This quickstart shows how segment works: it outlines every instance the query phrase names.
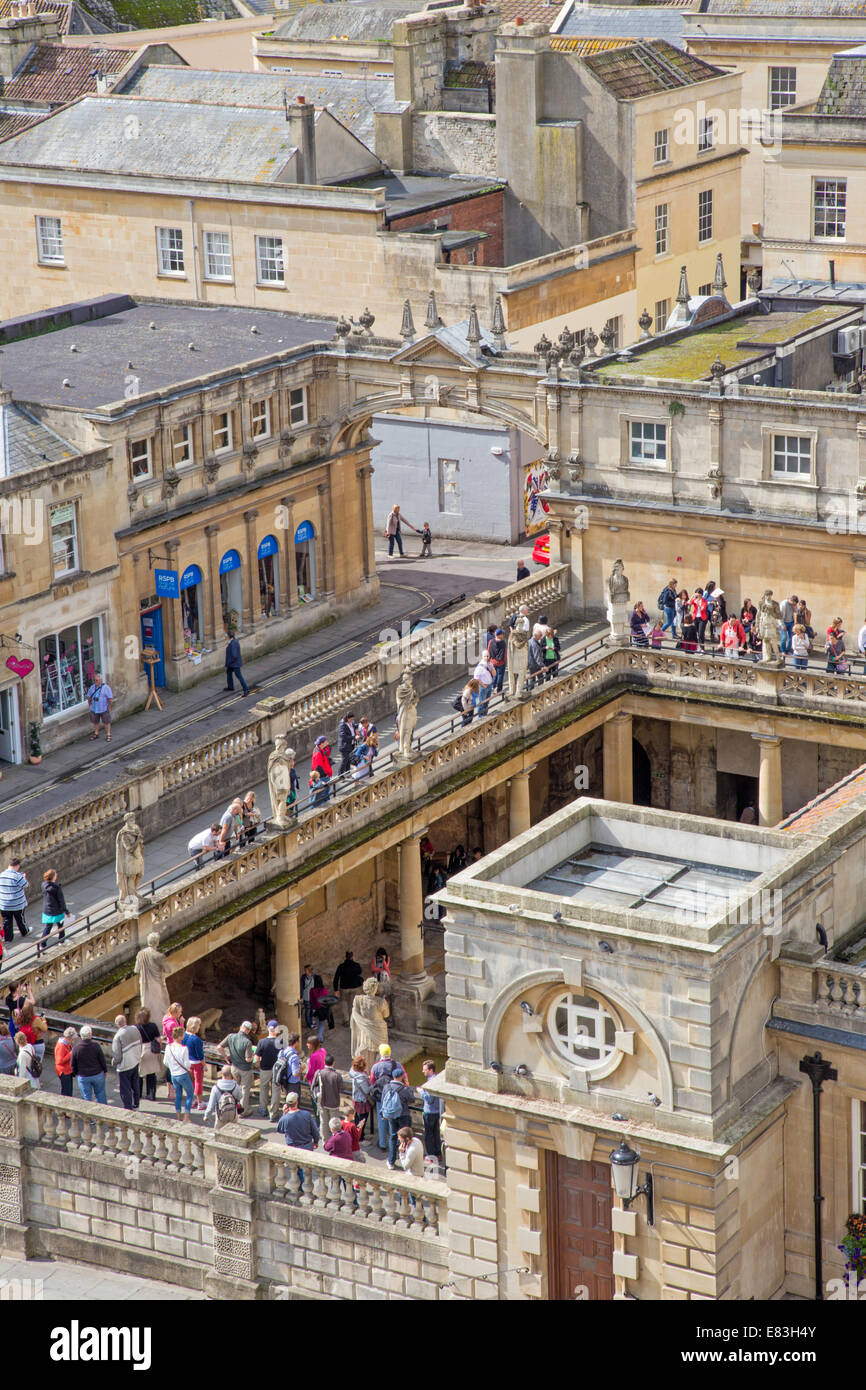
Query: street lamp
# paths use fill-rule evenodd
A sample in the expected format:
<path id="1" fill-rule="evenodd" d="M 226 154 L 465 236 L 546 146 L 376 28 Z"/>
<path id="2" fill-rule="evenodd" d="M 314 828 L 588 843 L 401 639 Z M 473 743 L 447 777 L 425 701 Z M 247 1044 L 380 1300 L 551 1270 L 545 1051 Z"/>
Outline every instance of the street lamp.
<path id="1" fill-rule="evenodd" d="M 621 1139 L 619 1146 L 609 1154 L 616 1194 L 621 1199 L 624 1210 L 629 1210 L 632 1202 L 641 1194 L 647 1198 L 647 1220 L 650 1225 L 654 1226 L 654 1204 L 652 1175 L 647 1172 L 643 1185 L 637 1185 L 640 1154 L 631 1148 L 625 1139 Z"/>

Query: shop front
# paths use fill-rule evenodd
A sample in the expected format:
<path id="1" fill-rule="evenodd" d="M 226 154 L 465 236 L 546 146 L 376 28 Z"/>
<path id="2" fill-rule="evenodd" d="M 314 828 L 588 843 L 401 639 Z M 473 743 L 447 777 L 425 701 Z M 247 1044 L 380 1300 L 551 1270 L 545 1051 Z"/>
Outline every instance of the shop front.
<path id="1" fill-rule="evenodd" d="M 219 564 L 219 574 L 223 625 L 226 631 L 240 629 L 243 611 L 243 596 L 240 553 L 235 549 L 230 549 L 222 557 Z"/>
<path id="2" fill-rule="evenodd" d="M 263 618 L 275 618 L 279 613 L 279 545 L 274 535 L 268 535 L 259 543 L 257 552 L 260 607 Z"/>
<path id="3" fill-rule="evenodd" d="M 306 519 L 297 527 L 294 539 L 298 597 L 300 603 L 313 601 L 317 597 L 316 576 L 316 544 L 315 531 L 312 523 Z"/>

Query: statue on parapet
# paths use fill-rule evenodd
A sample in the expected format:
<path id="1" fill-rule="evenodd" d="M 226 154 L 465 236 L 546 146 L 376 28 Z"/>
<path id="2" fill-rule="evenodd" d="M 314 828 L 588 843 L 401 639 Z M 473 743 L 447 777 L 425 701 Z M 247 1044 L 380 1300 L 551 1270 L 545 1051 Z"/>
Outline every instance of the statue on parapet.
<path id="1" fill-rule="evenodd" d="M 126 812 L 123 823 L 116 836 L 116 878 L 118 894 L 118 904 L 121 910 L 129 913 L 137 911 L 143 899 L 139 892 L 139 887 L 144 876 L 144 845 L 142 832 L 137 823 L 134 812 Z"/>
<path id="2" fill-rule="evenodd" d="M 159 936 L 155 931 L 148 935 L 146 947 L 139 951 L 135 959 L 134 970 L 139 978 L 139 993 L 142 1006 L 150 1011 L 152 1021 L 160 1021 L 168 1012 L 170 1001 L 165 982 L 166 974 L 171 973 L 168 958 L 158 950 Z"/>
<path id="3" fill-rule="evenodd" d="M 759 604 L 756 627 L 762 644 L 762 663 L 773 664 L 779 668 L 785 666 L 784 658 L 780 653 L 780 632 L 781 616 L 780 605 L 773 597 L 773 590 L 767 589 L 763 594 Z"/>
<path id="4" fill-rule="evenodd" d="M 629 582 L 625 573 L 622 559 L 617 559 L 607 582 L 608 595 L 607 616 L 610 626 L 608 641 L 614 646 L 628 646 L 630 639 L 630 630 L 629 615 L 630 599 Z"/>
<path id="5" fill-rule="evenodd" d="M 267 767 L 268 784 L 271 806 L 271 819 L 274 824 L 282 828 L 290 824 L 292 819 L 289 813 L 288 800 L 291 789 L 291 770 L 296 751 L 288 746 L 287 736 L 279 734 L 275 737 L 273 749 L 269 756 Z"/>
<path id="6" fill-rule="evenodd" d="M 415 689 L 412 674 L 408 669 L 404 669 L 401 680 L 396 690 L 398 757 L 406 762 L 412 757 L 412 737 L 417 723 L 419 696 Z"/>

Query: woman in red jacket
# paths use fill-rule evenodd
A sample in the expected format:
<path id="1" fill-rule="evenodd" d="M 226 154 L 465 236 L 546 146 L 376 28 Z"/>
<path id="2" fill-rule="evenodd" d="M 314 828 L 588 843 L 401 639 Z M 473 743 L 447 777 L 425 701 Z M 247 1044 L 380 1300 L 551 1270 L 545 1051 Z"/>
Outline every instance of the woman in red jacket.
<path id="1" fill-rule="evenodd" d="M 704 649 L 705 633 L 708 616 L 707 600 L 701 587 L 695 589 L 691 602 L 692 613 L 697 629 L 697 639 L 702 652 Z"/>
<path id="2" fill-rule="evenodd" d="M 311 763 L 311 771 L 318 771 L 320 775 L 320 786 L 324 783 L 326 795 L 321 798 L 323 802 L 328 800 L 330 793 L 329 784 L 333 775 L 330 745 L 326 736 L 319 736 L 315 743 Z"/>

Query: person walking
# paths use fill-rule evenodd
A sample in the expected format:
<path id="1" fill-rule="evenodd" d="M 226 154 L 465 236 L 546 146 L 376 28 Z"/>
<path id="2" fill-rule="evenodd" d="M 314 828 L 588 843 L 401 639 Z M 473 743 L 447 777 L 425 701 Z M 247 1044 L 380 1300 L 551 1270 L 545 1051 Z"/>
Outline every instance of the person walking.
<path id="1" fill-rule="evenodd" d="M 157 1097 L 157 1082 L 162 1069 L 160 1035 L 159 1027 L 151 1018 L 150 1009 L 143 1007 L 137 1010 L 134 1017 L 142 1042 L 142 1053 L 139 1065 L 139 1075 L 144 1084 L 144 1094 L 146 1099 L 155 1101 Z"/>
<path id="2" fill-rule="evenodd" d="M 420 558 L 425 558 L 432 557 L 432 532 L 428 521 L 424 521 L 420 535 L 421 535 L 422 549 L 421 547 Z"/>
<path id="3" fill-rule="evenodd" d="M 122 1107 L 127 1110 L 134 1110 L 139 1108 L 141 1090 L 139 1067 L 143 1049 L 142 1039 L 137 1025 L 128 1023 L 126 1015 L 120 1014 L 114 1020 L 117 1031 L 112 1041 L 112 1059 L 117 1070 L 120 1098 Z"/>
<path id="4" fill-rule="evenodd" d="M 237 676 L 244 696 L 249 695 L 249 688 L 242 672 L 242 659 L 239 641 L 233 629 L 229 629 L 229 636 L 225 652 L 226 692 L 234 693 L 233 677 Z"/>
<path id="5" fill-rule="evenodd" d="M 218 1045 L 218 1050 L 231 1066 L 231 1073 L 242 1089 L 243 1110 L 249 1114 L 253 1074 L 254 1052 L 251 1037 L 253 1028 L 252 1021 L 244 1020 L 236 1032 L 228 1034 Z"/>
<path id="6" fill-rule="evenodd" d="M 414 527 L 401 513 L 399 504 L 394 504 L 387 518 L 384 534 L 388 541 L 388 557 L 392 559 L 395 542 L 402 559 L 404 553 L 402 540 L 401 525 L 404 523 L 417 533 L 418 528 Z"/>
<path id="7" fill-rule="evenodd" d="M 340 761 L 338 776 L 344 776 L 350 769 L 352 756 L 355 749 L 357 734 L 355 722 L 355 717 L 353 713 L 348 713 L 339 721 L 337 736 L 337 744 Z"/>
<path id="8" fill-rule="evenodd" d="M 471 723 L 474 715 L 477 701 L 481 691 L 481 686 L 479 681 L 473 677 L 466 684 L 463 688 L 458 699 L 462 714 L 461 725 L 466 726 Z"/>
<path id="9" fill-rule="evenodd" d="M 55 925 L 58 929 L 58 941 L 62 943 L 65 939 L 64 922 L 69 915 L 62 888 L 59 882 L 56 870 L 48 868 L 43 875 L 42 891 L 43 901 L 42 919 L 43 929 L 42 935 L 36 946 L 37 958 L 47 949 L 46 940 Z"/>
<path id="10" fill-rule="evenodd" d="M 165 1061 L 174 1089 L 174 1104 L 177 1118 L 183 1122 L 189 1122 L 194 1096 L 194 1089 L 190 1066 L 190 1059 L 188 1050 L 184 1044 L 184 1029 L 178 1025 L 174 1030 L 171 1041 L 166 1046 Z"/>
<path id="11" fill-rule="evenodd" d="M 661 591 L 658 598 L 658 606 L 665 619 L 662 629 L 662 633 L 669 629 L 672 635 L 675 636 L 676 630 L 676 609 L 677 597 L 676 578 L 672 577 L 667 584 Z"/>
<path id="12" fill-rule="evenodd" d="M 346 1027 L 350 1023 L 353 1001 L 360 990 L 363 980 L 363 974 L 361 966 L 355 960 L 352 951 L 347 951 L 343 960 L 337 968 L 333 978 L 333 992 L 340 1001 L 342 1022 Z"/>
<path id="13" fill-rule="evenodd" d="M 187 1022 L 183 1038 L 183 1043 L 189 1054 L 189 1068 L 193 1084 L 194 1096 L 193 1108 L 199 1110 L 204 1108 L 203 1093 L 204 1067 L 205 1057 L 204 1042 L 201 1036 L 201 1018 L 193 1015 Z"/>
<path id="14" fill-rule="evenodd" d="M 111 708 L 114 698 L 113 693 L 109 685 L 103 681 L 103 677 L 100 673 L 96 673 L 86 695 L 93 730 L 90 736 L 91 741 L 98 739 L 100 723 L 104 726 L 106 731 L 106 742 L 111 742 Z"/>
<path id="15" fill-rule="evenodd" d="M 424 1138 L 424 1149 L 427 1156 L 435 1158 L 440 1165 L 442 1160 L 441 1127 L 441 1117 L 444 1111 L 444 1101 L 427 1090 L 428 1083 L 436 1077 L 436 1066 L 432 1060 L 428 1059 L 422 1063 L 422 1069 L 425 1079 L 420 1088 L 422 1095 Z"/>
<path id="16" fill-rule="evenodd" d="M 342 1075 L 334 1066 L 333 1054 L 327 1053 L 325 1059 L 325 1065 L 316 1073 L 311 1092 L 318 1109 L 320 1128 L 325 1131 L 334 1117 L 339 1118 L 342 1099 Z"/>
<path id="17" fill-rule="evenodd" d="M 349 1076 L 352 1086 L 352 1101 L 355 1123 L 358 1128 L 360 1137 L 363 1138 L 372 1106 L 372 1084 L 366 1068 L 366 1061 L 362 1053 L 353 1058 Z"/>
<path id="18" fill-rule="evenodd" d="M 273 1073 L 280 1050 L 279 1037 L 280 1026 L 277 1020 L 272 1019 L 268 1021 L 268 1035 L 257 1043 L 255 1049 L 256 1062 L 259 1069 L 259 1111 L 261 1115 L 266 1116 L 273 1122 L 277 1121 L 279 1115 L 280 1103 L 279 1087 L 273 1082 Z"/>
<path id="19" fill-rule="evenodd" d="M 25 921 L 26 895 L 29 885 L 26 877 L 21 871 L 21 860 L 13 856 L 7 869 L 0 872 L 0 911 L 5 942 L 11 944 L 14 933 L 14 925 L 18 926 L 19 933 L 22 937 L 30 934 Z"/>
<path id="20" fill-rule="evenodd" d="M 55 1072 L 60 1082 L 60 1094 L 67 1098 L 73 1096 L 72 1049 L 78 1037 L 75 1027 L 69 1026 L 64 1031 L 55 1044 L 54 1053 L 54 1060 Z M 2 1039 L 0 1039 L 0 1059 L 2 1059 Z"/>
<path id="21" fill-rule="evenodd" d="M 104 1056 L 101 1046 L 93 1039 L 91 1026 L 85 1023 L 80 1030 L 79 1040 L 72 1049 L 71 1065 L 73 1074 L 76 1078 L 81 1099 L 98 1103 L 106 1104 L 106 1069 Z"/>
<path id="22" fill-rule="evenodd" d="M 503 628 L 496 628 L 487 646 L 486 652 L 488 660 L 494 674 L 494 693 L 502 693 L 507 666 L 507 644 Z"/>
<path id="23" fill-rule="evenodd" d="M 214 1130 L 215 1134 L 227 1124 L 236 1122 L 243 1110 L 241 1085 L 233 1078 L 231 1067 L 227 1065 L 221 1069 L 220 1076 L 212 1087 L 203 1120 L 206 1124 L 212 1114 L 215 1118 Z"/>
<path id="24" fill-rule="evenodd" d="M 188 843 L 187 852 L 189 858 L 194 860 L 196 870 L 201 870 L 203 863 L 203 856 L 208 851 L 221 851 L 215 854 L 214 859 L 223 857 L 220 837 L 222 828 L 220 822 L 216 821 L 207 829 L 194 836 Z"/>

